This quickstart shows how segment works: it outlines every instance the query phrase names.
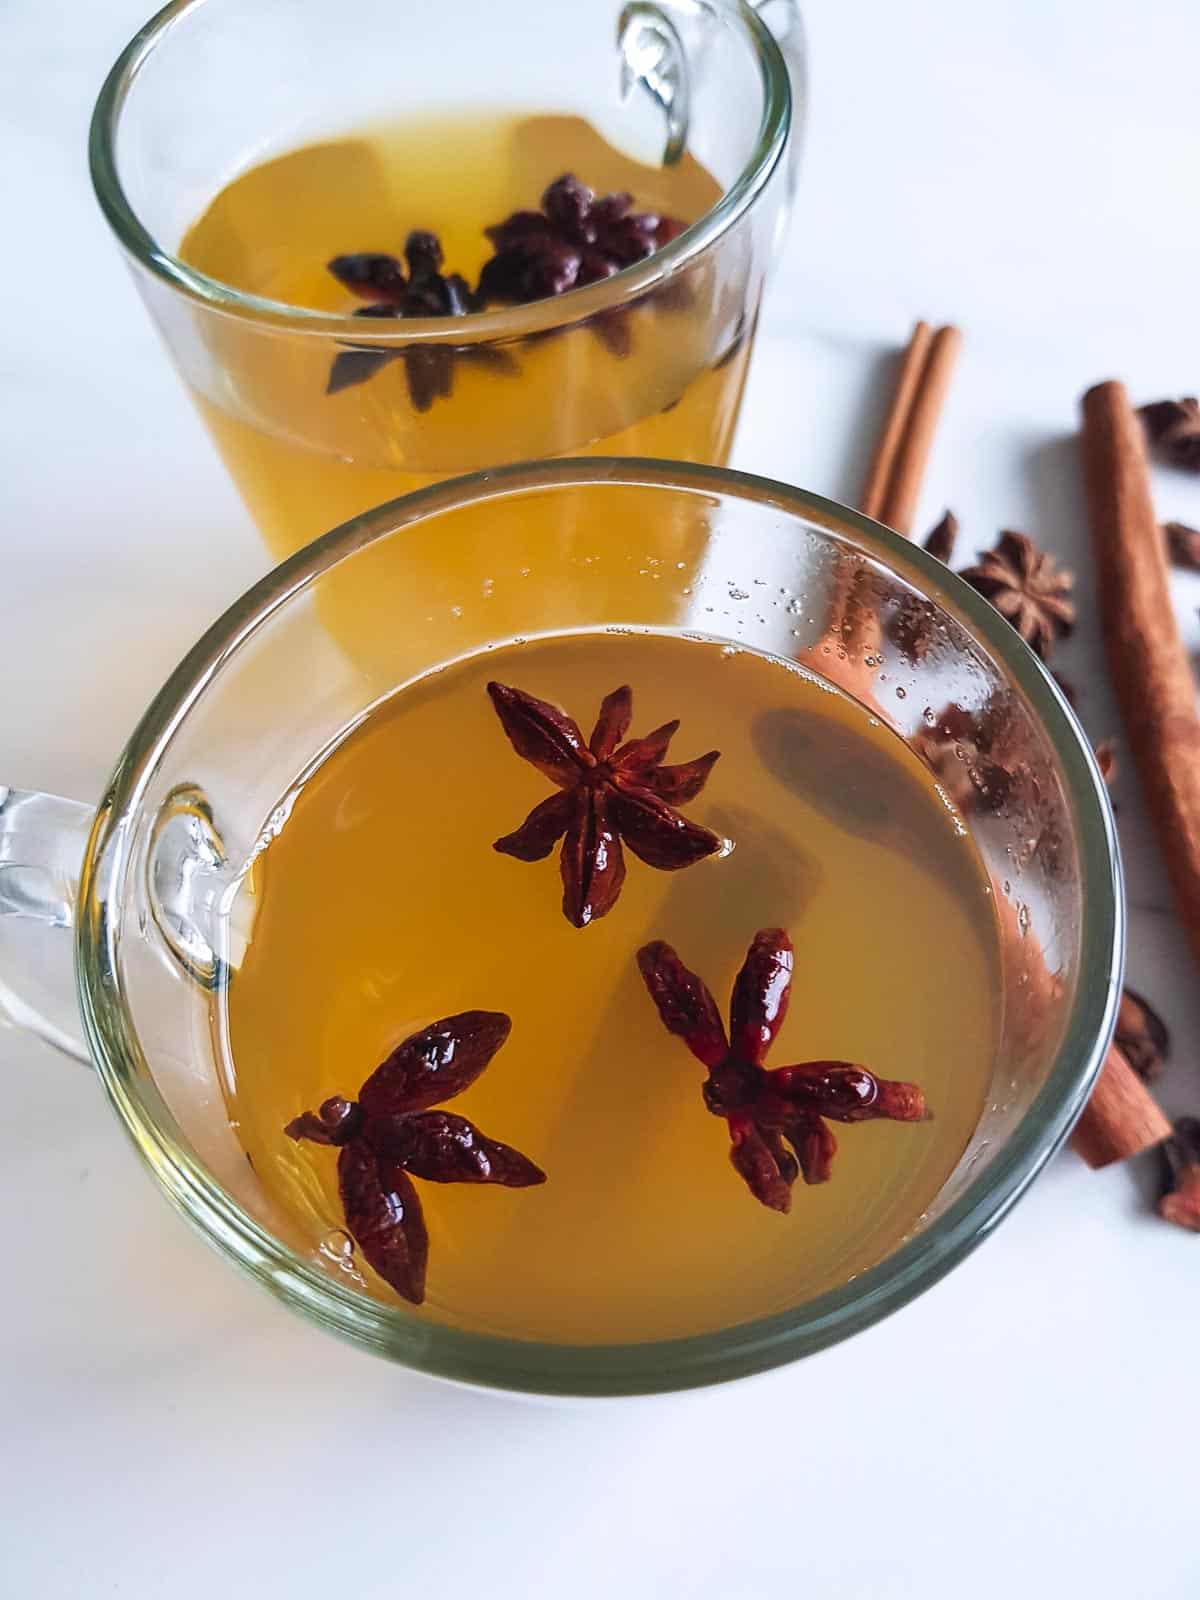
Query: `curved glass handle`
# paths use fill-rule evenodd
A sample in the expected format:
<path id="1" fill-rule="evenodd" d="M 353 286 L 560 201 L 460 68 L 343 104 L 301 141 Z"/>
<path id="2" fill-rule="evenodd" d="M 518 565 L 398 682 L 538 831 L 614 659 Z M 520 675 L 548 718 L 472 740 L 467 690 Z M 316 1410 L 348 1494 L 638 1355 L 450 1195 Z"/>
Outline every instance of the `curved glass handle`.
<path id="1" fill-rule="evenodd" d="M 79 1036 L 79 1015 L 73 973 L 73 932 L 79 876 L 95 813 L 91 808 L 71 800 L 0 786 L 0 1023 L 21 1027 L 85 1064 L 90 1058 Z"/>
<path id="2" fill-rule="evenodd" d="M 688 142 L 693 71 L 703 59 L 708 40 L 712 7 L 680 6 L 676 0 L 626 0 L 616 25 L 623 100 L 637 87 L 655 102 L 664 116 L 665 134 L 662 163 L 669 166 L 681 159 Z M 807 109 L 806 45 L 798 0 L 747 0 L 774 37 L 788 70 L 792 101 L 791 130 L 788 157 L 787 186 L 789 202 L 796 185 Z"/>

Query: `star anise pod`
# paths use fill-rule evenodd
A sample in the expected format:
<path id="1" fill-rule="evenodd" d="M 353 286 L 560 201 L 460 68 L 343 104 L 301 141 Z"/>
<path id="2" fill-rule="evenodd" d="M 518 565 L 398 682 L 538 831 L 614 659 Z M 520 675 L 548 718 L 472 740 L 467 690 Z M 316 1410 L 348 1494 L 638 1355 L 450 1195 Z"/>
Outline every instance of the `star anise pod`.
<path id="1" fill-rule="evenodd" d="M 409 234 L 404 251 L 408 274 L 396 257 L 375 251 L 339 256 L 328 263 L 328 270 L 350 291 L 371 303 L 354 312 L 355 317 L 381 319 L 463 317 L 479 307 L 465 279 L 457 274 L 442 275 L 443 252 L 436 234 L 418 230 Z M 451 394 L 454 364 L 458 358 L 485 363 L 511 373 L 517 368 L 510 355 L 491 346 L 410 345 L 399 349 L 349 345 L 334 358 L 325 391 L 330 395 L 366 381 L 393 360 L 403 360 L 410 399 L 416 411 L 427 412 L 436 399 Z"/>
<path id="2" fill-rule="evenodd" d="M 1158 1203 L 1158 1213 L 1163 1219 L 1190 1230 L 1200 1232 L 1200 1118 L 1184 1116 L 1175 1123 L 1173 1133 L 1161 1146 L 1164 1174 L 1163 1194 Z"/>
<path id="3" fill-rule="evenodd" d="M 1013 748 L 1015 721 L 1006 705 L 992 697 L 976 711 L 951 701 L 915 732 L 912 746 L 941 783 L 951 799 L 966 816 L 974 812 L 1001 812 L 1030 780 L 1028 761 L 1020 751 Z"/>
<path id="4" fill-rule="evenodd" d="M 884 1080 L 856 1063 L 820 1060 L 767 1070 L 762 1060 L 783 1024 L 787 1012 L 793 967 L 793 948 L 785 930 L 767 927 L 756 934 L 733 987 L 728 1037 L 716 1001 L 700 977 L 685 967 L 672 946 L 657 940 L 638 951 L 638 967 L 666 1028 L 679 1036 L 708 1071 L 702 1094 L 708 1111 L 727 1120 L 733 1166 L 762 1205 L 781 1212 L 790 1211 L 792 1186 L 800 1174 L 809 1185 L 828 1180 L 837 1145 L 826 1119 L 848 1123 L 880 1118 L 917 1122 L 927 1117 L 924 1095 L 916 1084 Z"/>
<path id="5" fill-rule="evenodd" d="M 1169 1032 L 1163 1020 L 1144 997 L 1128 988 L 1122 991 L 1115 1032 L 1115 1041 L 1134 1070 L 1148 1083 L 1161 1076 L 1170 1053 Z"/>
<path id="6" fill-rule="evenodd" d="M 959 575 L 988 600 L 1011 623 L 1035 652 L 1045 660 L 1057 640 L 1071 633 L 1077 613 L 1071 596 L 1074 583 L 1074 573 L 1059 568 L 1053 557 L 1039 549 L 1028 536 L 1007 530 L 1001 534 L 994 549 L 980 553 L 979 563 L 962 571 Z"/>
<path id="7" fill-rule="evenodd" d="M 543 194 L 541 211 L 519 211 L 485 231 L 496 251 L 482 270 L 479 287 L 481 299 L 523 303 L 556 295 L 601 280 L 645 258 L 682 232 L 684 224 L 673 218 L 633 211 L 633 196 L 623 192 L 600 196 L 574 176 L 568 173 L 549 185 Z"/>
<path id="8" fill-rule="evenodd" d="M 649 866 L 669 871 L 686 867 L 723 849 L 721 836 L 686 819 L 675 807 L 693 800 L 701 791 L 720 752 L 714 750 L 690 762 L 668 767 L 662 763 L 679 721 L 668 722 L 642 738 L 622 743 L 632 717 L 632 690 L 623 685 L 604 699 L 591 737 L 586 743 L 578 724 L 560 708 L 502 683 L 490 682 L 487 691 L 514 750 L 558 786 L 559 791 L 535 807 L 516 831 L 495 841 L 494 849 L 528 863 L 545 858 L 565 834 L 560 860 L 564 916 L 579 929 L 609 912 L 617 900 L 625 877 L 623 843 Z"/>
<path id="9" fill-rule="evenodd" d="M 478 290 L 481 302 L 529 303 L 603 280 L 650 255 L 681 233 L 685 224 L 671 217 L 633 211 L 633 196 L 623 191 L 599 197 L 573 174 L 564 174 L 545 189 L 539 211 L 519 211 L 484 231 L 496 250 L 482 269 Z M 621 313 L 608 313 L 592 321 L 595 331 L 619 356 L 628 352 L 628 333 Z"/>
<path id="10" fill-rule="evenodd" d="M 1163 533 L 1166 540 L 1169 557 L 1173 565 L 1194 571 L 1200 570 L 1200 530 L 1178 521 L 1169 521 L 1163 525 Z"/>
<path id="11" fill-rule="evenodd" d="M 402 1297 L 418 1305 L 424 1300 L 428 1237 L 417 1191 L 411 1181 L 491 1183 L 520 1188 L 543 1183 L 546 1175 L 532 1161 L 510 1147 L 486 1137 L 465 1117 L 432 1108 L 461 1093 L 481 1075 L 510 1033 L 510 1019 L 502 1013 L 469 1011 L 442 1019 L 403 1041 L 363 1083 L 356 1102 L 336 1095 L 289 1122 L 284 1131 L 291 1139 L 338 1147 L 338 1181 L 346 1225 L 372 1269 Z"/>
<path id="12" fill-rule="evenodd" d="M 923 548 L 942 562 L 948 564 L 952 558 L 959 531 L 959 521 L 953 512 L 947 508 L 942 518 L 925 539 Z"/>
<path id="13" fill-rule="evenodd" d="M 1142 406 L 1138 411 L 1151 444 L 1162 459 L 1170 464 L 1186 470 L 1200 471 L 1200 399 L 1189 396 L 1178 400 L 1163 400 Z"/>

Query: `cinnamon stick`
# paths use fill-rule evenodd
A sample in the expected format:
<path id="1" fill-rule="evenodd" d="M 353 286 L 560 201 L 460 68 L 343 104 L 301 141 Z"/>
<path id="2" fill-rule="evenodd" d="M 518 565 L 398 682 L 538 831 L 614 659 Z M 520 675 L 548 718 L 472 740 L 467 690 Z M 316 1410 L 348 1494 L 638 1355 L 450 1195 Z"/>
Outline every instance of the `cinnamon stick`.
<path id="1" fill-rule="evenodd" d="M 957 327 L 945 326 L 934 335 L 902 447 L 897 457 L 882 520 L 894 530 L 910 536 L 922 480 L 952 374 L 961 345 L 961 333 Z"/>
<path id="2" fill-rule="evenodd" d="M 1075 1128 L 1072 1138 L 1074 1148 L 1092 1168 L 1099 1168 L 1135 1155 L 1159 1143 L 1170 1135 L 1172 1125 L 1116 1045 L 1111 1045 L 1090 1099 Z"/>
<path id="3" fill-rule="evenodd" d="M 1152 504 L 1144 437 L 1123 385 L 1111 380 L 1088 391 L 1083 398 L 1083 455 L 1085 482 L 1096 554 L 1096 568 L 1104 638 L 1127 737 L 1172 886 L 1177 909 L 1196 958 L 1200 962 L 1200 719 L 1197 715 L 1195 681 L 1170 601 L 1167 557 Z"/>
<path id="4" fill-rule="evenodd" d="M 950 324 L 931 334 L 927 323 L 917 322 L 902 364 L 895 395 L 872 461 L 860 501 L 860 509 L 900 533 L 911 535 L 914 514 L 927 461 L 961 342 L 961 330 Z"/>
<path id="5" fill-rule="evenodd" d="M 960 339 L 959 329 L 948 325 L 933 333 L 925 321 L 916 323 L 901 365 L 892 400 L 859 499 L 859 509 L 907 536 L 911 533 L 912 514 Z M 871 582 L 868 572 L 854 573 L 847 563 L 839 568 L 829 594 L 826 636 L 836 638 L 840 650 L 836 663 L 825 658 L 818 669 L 866 703 L 872 694 L 876 670 L 870 663 L 880 624 L 869 599 Z"/>
<path id="6" fill-rule="evenodd" d="M 916 322 L 900 367 L 895 392 L 871 461 L 859 504 L 862 513 L 876 520 L 881 520 L 897 457 L 928 356 L 933 332 L 924 320 Z"/>

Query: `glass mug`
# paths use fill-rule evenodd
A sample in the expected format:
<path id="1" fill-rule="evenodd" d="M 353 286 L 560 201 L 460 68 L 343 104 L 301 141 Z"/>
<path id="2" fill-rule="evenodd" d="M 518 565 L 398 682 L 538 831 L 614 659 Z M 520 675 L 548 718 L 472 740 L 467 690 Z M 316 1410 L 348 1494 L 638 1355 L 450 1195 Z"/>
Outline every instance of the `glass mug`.
<path id="1" fill-rule="evenodd" d="M 502 468 L 441 484 L 364 514 L 308 546 L 256 585 L 211 628 L 164 685 L 130 739 L 98 808 L 0 787 L 0 1010 L 96 1066 L 115 1108 L 165 1193 L 215 1247 L 301 1314 L 367 1348 L 424 1371 L 498 1387 L 579 1395 L 663 1391 L 732 1378 L 793 1360 L 867 1327 L 936 1281 L 992 1229 L 1066 1137 L 1097 1076 L 1114 1023 L 1123 956 L 1122 890 L 1111 810 L 1089 746 L 1046 671 L 989 604 L 925 552 L 855 512 L 781 484 L 712 467 L 591 458 Z M 358 1289 L 263 1189 L 228 1125 L 211 1022 L 212 993 L 239 959 L 238 884 L 299 775 L 394 687 L 452 659 L 539 633 L 647 628 L 689 630 L 808 663 L 853 692 L 943 775 L 943 782 L 1001 792 L 1004 805 L 964 804 L 963 815 L 991 877 L 999 917 L 1003 1023 L 990 1090 L 970 1144 L 936 1200 L 899 1247 L 841 1286 L 773 1316 L 689 1338 L 620 1345 L 541 1343 L 462 1331 Z M 349 657 L 321 621 L 325 599 L 348 585 L 373 646 Z M 953 751 L 931 747 L 928 707 L 954 707 Z M 570 535 L 547 545 L 533 535 L 546 505 Z M 74 980 L 88 1045 L 77 1043 L 66 929 L 74 928 Z M 682 526 L 695 559 L 675 558 Z"/>
<path id="2" fill-rule="evenodd" d="M 102 87 L 90 131 L 91 170 L 100 205 L 131 263 L 137 285 L 237 485 L 277 560 L 351 515 L 454 474 L 521 459 L 593 452 L 724 463 L 732 441 L 767 267 L 779 243 L 795 178 L 803 83 L 802 31 L 794 0 L 634 0 L 618 14 L 614 0 L 521 0 L 516 6 L 461 0 L 448 7 L 361 0 L 349 10 L 331 0 L 174 0 L 130 43 Z M 569 118 L 586 118 L 618 150 L 639 158 L 643 184 L 682 161 L 699 162 L 716 183 L 689 227 L 648 259 L 566 296 L 454 318 L 389 320 L 302 308 L 222 282 L 178 258 L 182 236 L 234 176 L 304 145 L 322 144 L 323 184 L 362 195 L 346 208 L 355 236 L 320 241 L 318 264 L 341 251 L 392 248 L 421 220 L 371 188 L 367 145 L 325 143 L 401 112 L 428 120 L 481 106 L 515 114 L 551 112 L 565 120 L 521 203 L 530 207 L 571 158 Z M 254 206 L 255 228 L 278 229 L 261 247 L 286 260 L 303 190 L 287 205 Z M 327 394 L 333 361 L 348 352 L 390 360 L 365 381 Z M 418 408 L 410 371 L 445 372 L 450 392 Z"/>

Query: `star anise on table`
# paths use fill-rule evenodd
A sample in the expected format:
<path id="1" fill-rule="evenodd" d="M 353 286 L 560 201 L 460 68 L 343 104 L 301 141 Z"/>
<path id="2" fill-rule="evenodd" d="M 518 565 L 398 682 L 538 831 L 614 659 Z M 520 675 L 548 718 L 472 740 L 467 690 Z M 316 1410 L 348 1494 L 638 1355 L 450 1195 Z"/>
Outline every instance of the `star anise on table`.
<path id="1" fill-rule="evenodd" d="M 291 1139 L 338 1147 L 339 1190 L 347 1228 L 375 1272 L 404 1298 L 419 1305 L 424 1299 L 429 1240 L 419 1198 L 412 1181 L 490 1183 L 515 1188 L 545 1183 L 545 1173 L 517 1150 L 486 1137 L 466 1118 L 434 1107 L 462 1093 L 480 1076 L 509 1035 L 511 1020 L 501 1012 L 469 1011 L 442 1019 L 403 1041 L 363 1083 L 356 1101 L 334 1096 L 289 1122 L 284 1131 Z"/>
<path id="2" fill-rule="evenodd" d="M 959 520 L 951 510 L 947 509 L 942 518 L 929 533 L 924 542 L 923 548 L 937 559 L 948 565 L 952 557 L 960 529 Z"/>
<path id="3" fill-rule="evenodd" d="M 495 841 L 495 850 L 529 863 L 545 858 L 565 834 L 560 860 L 564 916 L 580 929 L 612 910 L 625 878 L 623 844 L 648 865 L 664 870 L 679 870 L 721 850 L 725 842 L 719 835 L 686 819 L 675 807 L 696 799 L 720 753 L 714 750 L 690 762 L 668 767 L 662 763 L 679 721 L 668 722 L 642 738 L 622 742 L 632 719 L 632 690 L 623 685 L 603 700 L 594 730 L 586 743 L 578 724 L 560 708 L 510 686 L 491 681 L 487 692 L 514 750 L 557 786 L 559 790 L 534 808 L 517 830 Z"/>
<path id="4" fill-rule="evenodd" d="M 988 600 L 1012 624 L 1035 653 L 1045 660 L 1057 641 L 1071 632 L 1077 615 L 1072 597 L 1074 574 L 1059 567 L 1053 557 L 1039 549 L 1028 536 L 1007 530 L 1001 534 L 994 549 L 982 552 L 977 564 L 961 571 L 960 576 Z"/>
<path id="5" fill-rule="evenodd" d="M 404 248 L 407 274 L 397 257 L 376 251 L 338 256 L 328 263 L 328 269 L 343 286 L 370 303 L 354 313 L 355 317 L 379 319 L 462 317 L 479 308 L 466 280 L 458 274 L 442 275 L 443 251 L 436 234 L 418 230 L 410 233 Z M 427 412 L 436 399 L 450 395 L 455 360 L 471 360 L 515 373 L 516 365 L 511 356 L 493 346 L 469 345 L 456 348 L 440 344 L 414 344 L 399 348 L 349 346 L 338 353 L 331 366 L 326 391 L 329 395 L 366 381 L 397 358 L 403 361 L 410 401 L 417 412 Z"/>
<path id="6" fill-rule="evenodd" d="M 727 1120 L 732 1164 L 757 1200 L 778 1212 L 790 1211 L 792 1186 L 801 1174 L 808 1185 L 828 1180 L 837 1145 L 827 1120 L 850 1123 L 879 1118 L 910 1122 L 927 1119 L 924 1095 L 916 1084 L 881 1079 L 861 1065 L 824 1059 L 766 1070 L 762 1060 L 783 1024 L 787 1012 L 794 959 L 790 939 L 783 929 L 766 928 L 757 932 L 733 987 L 728 1036 L 715 1000 L 701 978 L 685 966 L 672 946 L 657 940 L 638 951 L 639 969 L 666 1029 L 678 1035 L 708 1071 L 702 1094 L 708 1111 Z"/>
<path id="7" fill-rule="evenodd" d="M 1178 521 L 1167 521 L 1162 530 L 1166 541 L 1169 557 L 1173 565 L 1189 570 L 1196 571 L 1200 570 L 1200 529 L 1191 526 Z"/>
<path id="8" fill-rule="evenodd" d="M 1200 1118 L 1183 1116 L 1175 1123 L 1173 1133 L 1161 1146 L 1164 1175 L 1163 1192 L 1158 1204 L 1158 1213 L 1163 1219 L 1190 1230 L 1200 1232 Z"/>
<path id="9" fill-rule="evenodd" d="M 1185 470 L 1200 471 L 1200 399 L 1189 396 L 1178 400 L 1163 400 L 1142 406 L 1138 412 L 1152 447 L 1163 460 Z"/>
<path id="10" fill-rule="evenodd" d="M 526 303 L 557 295 L 602 280 L 656 252 L 681 232 L 685 225 L 675 218 L 633 211 L 633 196 L 622 191 L 600 197 L 572 174 L 565 174 L 549 185 L 542 196 L 541 209 L 514 212 L 503 222 L 485 230 L 496 251 L 482 269 L 479 284 L 480 302 Z M 616 354 L 628 353 L 628 335 L 622 313 L 607 313 L 593 321 L 594 330 Z"/>
<path id="11" fill-rule="evenodd" d="M 1170 1039 L 1166 1024 L 1145 998 L 1127 986 L 1123 990 L 1117 1018 L 1115 1040 L 1130 1065 L 1147 1083 L 1156 1080 L 1163 1072 L 1170 1053 Z"/>

